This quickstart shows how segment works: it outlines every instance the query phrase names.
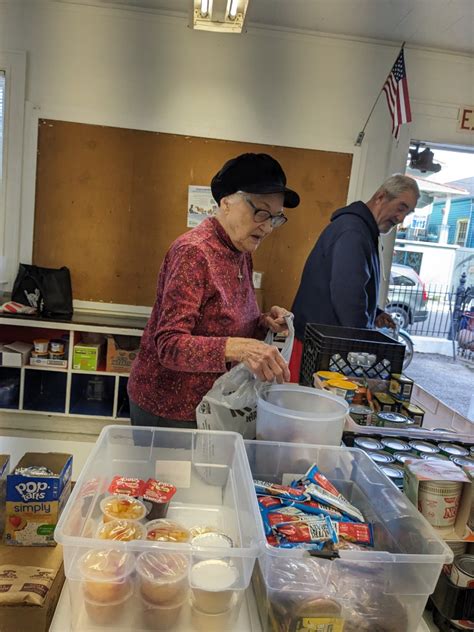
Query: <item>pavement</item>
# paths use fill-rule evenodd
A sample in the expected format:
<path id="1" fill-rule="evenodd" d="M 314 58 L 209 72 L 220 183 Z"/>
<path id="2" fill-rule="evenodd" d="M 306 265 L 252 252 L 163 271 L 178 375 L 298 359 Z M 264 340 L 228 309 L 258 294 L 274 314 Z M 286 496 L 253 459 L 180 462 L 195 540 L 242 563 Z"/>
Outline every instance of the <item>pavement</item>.
<path id="1" fill-rule="evenodd" d="M 474 394 L 474 364 L 458 358 L 454 362 L 452 357 L 436 354 L 415 352 L 413 360 L 406 370 L 407 375 L 423 388 L 431 393 L 444 403 L 464 416 L 467 416 L 471 398 Z"/>

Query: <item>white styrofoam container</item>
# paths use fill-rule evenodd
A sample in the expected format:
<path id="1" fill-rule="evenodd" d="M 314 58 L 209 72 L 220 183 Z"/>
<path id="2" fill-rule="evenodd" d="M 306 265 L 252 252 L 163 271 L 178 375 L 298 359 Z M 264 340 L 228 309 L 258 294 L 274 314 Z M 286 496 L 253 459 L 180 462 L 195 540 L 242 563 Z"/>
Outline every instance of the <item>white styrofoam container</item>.
<path id="1" fill-rule="evenodd" d="M 285 484 L 305 473 L 313 463 L 317 463 L 320 469 L 348 500 L 362 511 L 366 520 L 374 525 L 375 550 L 353 551 L 340 551 L 340 559 L 330 560 L 311 557 L 304 549 L 280 549 L 267 544 L 262 522 L 260 528 L 262 552 L 256 567 L 254 582 L 264 630 L 280 630 L 279 623 L 285 621 L 291 627 L 296 625 L 296 620 L 286 621 L 299 610 L 303 613 L 302 602 L 319 599 L 330 600 L 340 605 L 345 622 L 344 632 L 378 629 L 390 632 L 415 632 L 421 619 L 428 596 L 433 592 L 443 564 L 452 560 L 452 552 L 413 505 L 385 476 L 363 451 L 357 449 L 269 442 L 245 441 L 246 447 L 253 478 Z"/>
<path id="2" fill-rule="evenodd" d="M 116 550 L 131 553 L 135 557 L 146 551 L 160 551 L 183 554 L 189 560 L 189 570 L 197 560 L 223 558 L 223 549 L 198 550 L 193 544 L 134 540 L 130 542 L 102 540 L 87 536 L 94 534 L 102 518 L 99 506 L 100 500 L 115 475 L 145 479 L 160 478 L 174 484 L 177 491 L 170 504 L 167 518 L 177 521 L 187 528 L 200 525 L 213 526 L 233 539 L 234 547 L 225 551 L 225 559 L 237 569 L 238 578 L 234 585 L 236 614 L 250 580 L 259 548 L 258 527 L 259 513 L 255 503 L 252 483 L 242 437 L 235 433 L 120 426 L 107 426 L 102 431 L 80 475 L 55 531 L 56 541 L 63 545 L 65 570 L 70 589 L 73 632 L 88 632 L 102 629 L 102 625 L 91 620 L 85 609 L 82 578 L 79 563 L 80 558 L 90 550 Z M 149 629 L 144 623 L 142 603 L 138 591 L 136 573 L 132 572 L 133 593 L 119 617 L 109 622 L 115 632 L 144 631 Z M 187 632 L 190 624 L 190 602 L 187 598 L 176 624 L 170 629 L 174 632 Z"/>

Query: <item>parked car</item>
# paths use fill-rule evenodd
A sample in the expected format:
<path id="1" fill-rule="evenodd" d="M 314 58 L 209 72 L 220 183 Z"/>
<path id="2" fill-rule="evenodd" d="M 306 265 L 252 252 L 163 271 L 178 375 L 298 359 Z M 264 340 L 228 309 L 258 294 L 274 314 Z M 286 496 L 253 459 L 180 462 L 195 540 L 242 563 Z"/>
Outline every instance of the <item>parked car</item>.
<path id="1" fill-rule="evenodd" d="M 385 310 L 390 313 L 401 329 L 405 329 L 411 324 L 425 321 L 428 316 L 427 304 L 428 300 L 428 296 L 424 284 L 414 269 L 408 266 L 400 264 L 392 264 L 388 294 L 388 301 Z"/>

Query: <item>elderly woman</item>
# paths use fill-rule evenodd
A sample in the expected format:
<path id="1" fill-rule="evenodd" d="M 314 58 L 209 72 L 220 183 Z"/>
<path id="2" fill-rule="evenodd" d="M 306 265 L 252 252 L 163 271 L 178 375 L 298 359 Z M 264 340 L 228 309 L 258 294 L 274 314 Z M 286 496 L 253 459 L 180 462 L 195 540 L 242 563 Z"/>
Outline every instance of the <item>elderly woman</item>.
<path id="1" fill-rule="evenodd" d="M 252 254 L 269 234 L 287 221 L 282 208 L 295 208 L 299 203 L 299 195 L 286 187 L 286 177 L 279 163 L 269 155 L 246 153 L 228 161 L 214 177 L 211 184 L 212 193 L 219 206 L 216 216 L 205 220 L 198 226 L 178 238 L 171 246 L 165 257 L 159 274 L 156 301 L 142 337 L 140 351 L 132 369 L 128 385 L 132 424 L 163 427 L 196 428 L 195 408 L 217 378 L 236 362 L 243 362 L 261 380 L 282 382 L 290 380 L 288 367 L 277 348 L 262 342 L 268 329 L 278 333 L 285 329 L 284 317 L 288 311 L 276 305 L 263 315 L 258 308 L 252 282 Z"/>

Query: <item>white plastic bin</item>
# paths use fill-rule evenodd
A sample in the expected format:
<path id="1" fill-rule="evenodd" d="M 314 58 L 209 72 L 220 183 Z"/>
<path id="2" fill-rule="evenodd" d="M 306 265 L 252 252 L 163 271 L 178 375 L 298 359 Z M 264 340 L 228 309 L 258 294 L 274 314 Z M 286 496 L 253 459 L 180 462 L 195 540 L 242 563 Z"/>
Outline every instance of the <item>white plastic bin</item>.
<path id="1" fill-rule="evenodd" d="M 434 590 L 443 564 L 452 561 L 452 552 L 405 496 L 399 492 L 362 451 L 355 449 L 278 443 L 274 442 L 245 441 L 252 474 L 255 479 L 286 484 L 305 473 L 314 462 L 329 479 L 364 515 L 374 526 L 375 549 L 366 551 L 340 551 L 340 559 L 328 560 L 309 556 L 308 552 L 301 549 L 278 549 L 267 544 L 262 523 L 259 528 L 263 551 L 255 568 L 254 585 L 264 630 L 278 632 L 295 629 L 297 617 L 323 615 L 325 610 L 334 611 L 340 608 L 345 621 L 344 632 L 380 631 L 387 632 L 416 632 L 428 597 Z"/>
<path id="2" fill-rule="evenodd" d="M 236 433 L 161 429 L 118 426 L 107 426 L 102 432 L 80 475 L 55 531 L 55 538 L 64 548 L 65 573 L 70 587 L 71 617 L 74 632 L 86 632 L 113 628 L 114 632 L 144 632 L 153 629 L 168 629 L 174 632 L 191 631 L 193 582 L 192 569 L 195 563 L 216 559 L 233 567 L 235 581 L 230 588 L 234 594 L 232 603 L 237 614 L 245 590 L 249 584 L 258 550 L 258 514 L 242 437 Z M 102 518 L 99 504 L 112 479 L 116 475 L 143 479 L 156 478 L 175 484 L 177 491 L 170 504 L 167 518 L 178 522 L 188 529 L 200 526 L 214 527 L 231 538 L 234 544 L 232 548 L 221 549 L 199 548 L 192 544 L 141 540 L 126 541 L 100 540 L 93 537 Z M 149 604 L 149 593 L 142 595 L 142 579 L 137 572 L 136 561 L 140 554 L 149 551 L 174 555 L 174 567 L 179 561 L 179 568 L 187 561 L 186 577 L 174 578 L 170 585 L 151 592 L 157 595 L 157 603 Z M 107 551 L 103 558 L 111 557 L 112 575 L 102 561 L 84 557 L 90 552 Z"/>
<path id="3" fill-rule="evenodd" d="M 265 386 L 260 390 L 257 402 L 257 439 L 261 440 L 324 445 L 340 445 L 345 419 L 349 409 L 347 402 L 341 398 L 324 391 L 289 383 L 280 385 L 274 384 Z"/>

